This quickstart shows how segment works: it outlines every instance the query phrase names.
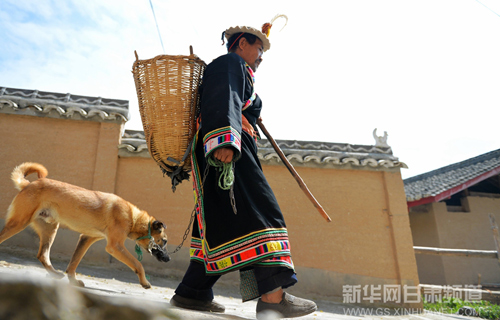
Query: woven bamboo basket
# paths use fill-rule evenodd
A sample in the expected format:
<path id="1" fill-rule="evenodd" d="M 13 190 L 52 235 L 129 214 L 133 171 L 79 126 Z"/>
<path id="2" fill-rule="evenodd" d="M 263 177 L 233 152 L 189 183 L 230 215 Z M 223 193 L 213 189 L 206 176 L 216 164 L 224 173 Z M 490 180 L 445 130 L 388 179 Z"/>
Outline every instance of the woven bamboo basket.
<path id="1" fill-rule="evenodd" d="M 196 131 L 196 118 L 199 107 L 199 99 L 198 90 L 206 64 L 194 54 L 191 47 L 189 56 L 175 55 L 161 55 L 145 60 L 139 60 L 137 53 L 132 72 L 134 77 L 136 88 L 140 113 L 146 139 L 150 154 L 159 166 L 164 174 L 168 175 L 172 180 L 172 186 L 173 192 L 178 184 L 189 177 L 189 173 L 191 169 L 190 152 L 190 145 Z"/>

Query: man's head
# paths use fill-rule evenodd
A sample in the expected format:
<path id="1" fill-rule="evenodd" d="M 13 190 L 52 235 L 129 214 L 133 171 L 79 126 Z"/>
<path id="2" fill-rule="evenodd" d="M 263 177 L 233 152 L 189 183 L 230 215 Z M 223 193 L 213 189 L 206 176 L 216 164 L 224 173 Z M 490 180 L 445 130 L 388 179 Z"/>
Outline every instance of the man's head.
<path id="1" fill-rule="evenodd" d="M 256 71 L 262 61 L 262 55 L 264 51 L 264 45 L 261 39 L 256 36 L 252 34 L 246 33 L 236 33 L 230 37 L 227 44 L 228 52 L 233 52 L 237 54 L 244 59 L 245 62 L 251 67 L 253 71 Z"/>
<path id="2" fill-rule="evenodd" d="M 237 26 L 226 29 L 223 33 L 222 39 L 226 38 L 227 44 L 228 52 L 233 52 L 241 56 L 255 72 L 262 61 L 262 53 L 269 50 L 271 45 L 269 40 L 270 30 L 275 20 L 281 17 L 285 18 L 288 21 L 287 15 L 282 15 L 277 15 L 269 22 L 265 23 L 260 30 L 247 26 Z"/>

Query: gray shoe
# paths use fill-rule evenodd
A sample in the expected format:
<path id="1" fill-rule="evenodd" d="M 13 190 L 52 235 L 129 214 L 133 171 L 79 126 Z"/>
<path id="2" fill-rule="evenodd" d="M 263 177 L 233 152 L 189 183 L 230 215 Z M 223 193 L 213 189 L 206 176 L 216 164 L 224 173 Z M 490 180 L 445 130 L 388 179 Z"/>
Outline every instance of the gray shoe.
<path id="1" fill-rule="evenodd" d="M 204 301 L 193 299 L 183 297 L 176 294 L 171 298 L 170 303 L 172 305 L 180 308 L 201 311 L 205 311 L 219 313 L 224 313 L 226 308 L 222 305 L 212 300 L 210 301 Z"/>
<path id="2" fill-rule="evenodd" d="M 258 301 L 256 310 L 257 314 L 257 319 L 262 319 L 267 317 L 271 313 L 278 313 L 280 318 L 290 318 L 304 316 L 313 312 L 317 310 L 317 305 L 312 301 L 296 297 L 284 292 L 281 302 L 276 304 L 263 302 L 260 298 Z"/>

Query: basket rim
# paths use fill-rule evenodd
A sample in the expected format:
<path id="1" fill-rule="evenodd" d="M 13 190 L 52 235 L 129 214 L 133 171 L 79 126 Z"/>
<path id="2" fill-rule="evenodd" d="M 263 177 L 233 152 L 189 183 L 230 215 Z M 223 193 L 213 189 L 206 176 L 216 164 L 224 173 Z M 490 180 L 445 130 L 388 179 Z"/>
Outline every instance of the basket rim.
<path id="1" fill-rule="evenodd" d="M 146 63 L 162 59 L 177 60 L 194 60 L 198 62 L 202 62 L 202 63 L 206 64 L 200 57 L 195 54 L 187 55 L 172 55 L 163 54 L 147 59 L 138 59 L 138 56 L 136 56 L 136 60 L 134 61 L 134 65 L 141 63 Z"/>

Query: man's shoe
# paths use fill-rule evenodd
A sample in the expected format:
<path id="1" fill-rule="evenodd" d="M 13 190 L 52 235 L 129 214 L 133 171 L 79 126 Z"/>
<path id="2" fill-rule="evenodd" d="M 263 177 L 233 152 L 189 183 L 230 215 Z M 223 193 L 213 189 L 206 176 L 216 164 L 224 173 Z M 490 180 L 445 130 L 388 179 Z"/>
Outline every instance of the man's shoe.
<path id="1" fill-rule="evenodd" d="M 170 299 L 170 304 L 177 307 L 187 309 L 200 311 L 204 311 L 220 313 L 224 313 L 226 308 L 222 305 L 214 301 L 204 301 L 193 299 L 183 297 L 176 294 Z"/>
<path id="2" fill-rule="evenodd" d="M 257 319 L 261 318 L 265 318 L 266 314 L 273 313 L 277 313 L 283 318 L 290 318 L 304 316 L 313 312 L 317 310 L 317 305 L 312 301 L 300 298 L 295 297 L 285 292 L 284 291 L 281 303 L 275 303 L 277 304 L 263 302 L 260 298 L 258 301 L 257 306 Z"/>

